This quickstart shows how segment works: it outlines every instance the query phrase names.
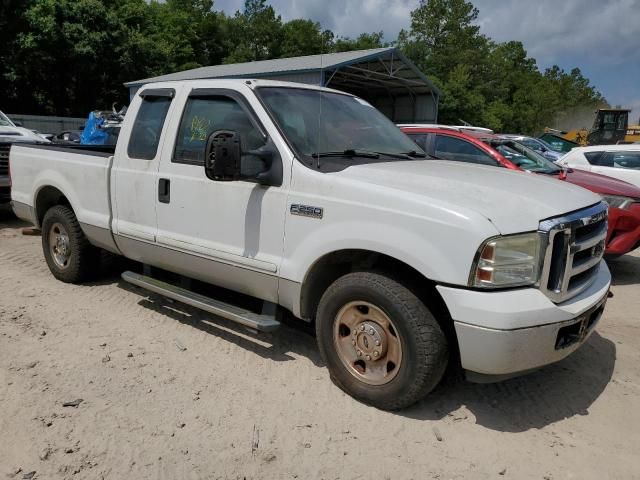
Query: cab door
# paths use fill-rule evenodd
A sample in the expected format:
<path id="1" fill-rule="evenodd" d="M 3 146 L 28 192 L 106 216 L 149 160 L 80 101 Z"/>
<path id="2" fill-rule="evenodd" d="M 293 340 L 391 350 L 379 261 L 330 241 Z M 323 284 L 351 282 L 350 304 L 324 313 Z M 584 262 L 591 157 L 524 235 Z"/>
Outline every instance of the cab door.
<path id="1" fill-rule="evenodd" d="M 147 89 L 139 93 L 138 108 L 132 112 L 132 118 L 126 118 L 121 134 L 122 138 L 128 138 L 129 142 L 118 142 L 113 165 L 111 190 L 113 202 L 113 215 L 112 228 L 118 242 L 119 247 L 125 255 L 138 260 L 144 261 L 143 253 L 145 244 L 154 244 L 156 240 L 157 223 L 156 210 L 157 175 L 161 152 L 161 142 L 166 130 L 166 121 L 175 96 L 175 89 Z"/>
<path id="2" fill-rule="evenodd" d="M 165 148 L 158 178 L 159 192 L 168 192 L 164 197 L 159 195 L 156 200 L 158 224 L 157 243 L 181 262 L 182 273 L 198 279 L 273 302 L 277 299 L 277 276 L 282 255 L 287 192 L 285 179 L 282 186 L 264 186 L 249 180 L 227 181 L 214 181 L 207 178 L 204 168 L 205 147 L 210 134 L 221 129 L 238 132 L 243 152 L 257 150 L 271 144 L 275 153 L 274 161 L 282 162 L 282 157 L 253 109 L 242 95 L 234 91 L 223 89 L 198 89 L 184 93 L 183 111 L 172 119 L 171 133 L 176 136 L 171 141 L 171 148 Z M 260 158 L 242 155 L 242 170 L 247 173 L 262 171 Z"/>

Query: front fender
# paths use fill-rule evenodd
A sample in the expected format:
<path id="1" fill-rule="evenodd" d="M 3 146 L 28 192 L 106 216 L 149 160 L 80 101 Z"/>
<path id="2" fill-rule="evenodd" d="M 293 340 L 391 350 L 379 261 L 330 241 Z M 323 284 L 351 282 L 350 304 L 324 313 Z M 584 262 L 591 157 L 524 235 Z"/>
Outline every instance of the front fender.
<path id="1" fill-rule="evenodd" d="M 386 255 L 411 266 L 427 278 L 437 282 L 462 285 L 466 284 L 475 252 L 482 241 L 495 233 L 491 232 L 474 242 L 471 232 L 458 231 L 456 235 L 451 230 L 456 228 L 452 225 L 447 228 L 434 225 L 433 231 L 421 231 L 387 223 L 380 223 L 368 220 L 333 222 L 319 226 L 319 221 L 305 218 L 288 221 L 284 256 L 280 271 L 283 278 L 302 284 L 306 276 L 316 262 L 326 255 L 336 251 L 352 249 L 369 251 Z"/>

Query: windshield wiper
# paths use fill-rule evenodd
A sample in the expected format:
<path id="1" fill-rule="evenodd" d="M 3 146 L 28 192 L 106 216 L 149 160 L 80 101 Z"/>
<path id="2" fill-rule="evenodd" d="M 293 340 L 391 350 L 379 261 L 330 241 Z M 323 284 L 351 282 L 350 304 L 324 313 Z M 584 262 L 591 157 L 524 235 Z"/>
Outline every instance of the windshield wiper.
<path id="1" fill-rule="evenodd" d="M 363 150 L 348 149 L 341 151 L 315 152 L 310 155 L 314 158 L 329 157 L 352 157 L 373 158 L 375 159 L 379 158 L 380 154 L 375 152 L 371 152 Z"/>
<path id="2" fill-rule="evenodd" d="M 415 150 L 411 150 L 413 151 L 406 152 L 406 155 L 410 156 L 408 157 L 421 158 L 426 158 L 427 154 L 423 153 L 424 152 L 419 152 Z M 438 157 L 433 157 L 433 156 L 431 157 L 436 158 Z"/>
<path id="3" fill-rule="evenodd" d="M 413 151 L 405 152 L 392 153 L 388 152 L 375 152 L 381 155 L 401 159 L 422 158 L 426 158 L 426 154 L 412 150 Z"/>

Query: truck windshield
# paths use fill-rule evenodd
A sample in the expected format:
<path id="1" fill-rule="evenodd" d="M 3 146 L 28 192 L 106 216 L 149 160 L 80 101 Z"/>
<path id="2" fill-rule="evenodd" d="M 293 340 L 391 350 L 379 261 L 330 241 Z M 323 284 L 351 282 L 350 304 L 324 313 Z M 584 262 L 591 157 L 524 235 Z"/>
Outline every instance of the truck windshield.
<path id="1" fill-rule="evenodd" d="M 524 170 L 539 173 L 556 175 L 560 173 L 562 169 L 555 165 L 555 164 L 533 150 L 515 141 L 502 141 L 491 143 L 494 148 L 508 160 Z"/>
<path id="2" fill-rule="evenodd" d="M 260 87 L 258 92 L 280 128 L 299 154 L 318 161 L 324 157 L 341 157 L 346 162 L 355 162 L 362 163 L 362 159 L 380 159 L 377 161 L 406 160 L 412 157 L 425 157 L 424 152 L 385 116 L 365 101 L 350 95 L 303 88 L 269 87 Z"/>
<path id="3" fill-rule="evenodd" d="M 13 127 L 15 126 L 11 120 L 7 117 L 0 111 L 0 126 L 9 127 Z"/>

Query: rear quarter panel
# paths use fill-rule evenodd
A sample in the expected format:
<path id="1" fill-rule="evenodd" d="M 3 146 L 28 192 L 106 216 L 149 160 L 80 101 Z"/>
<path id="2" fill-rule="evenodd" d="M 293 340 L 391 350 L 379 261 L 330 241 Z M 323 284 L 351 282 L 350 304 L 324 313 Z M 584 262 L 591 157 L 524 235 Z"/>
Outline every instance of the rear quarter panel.
<path id="1" fill-rule="evenodd" d="M 111 157 L 78 153 L 55 149 L 37 148 L 16 145 L 12 147 L 10 155 L 10 168 L 12 180 L 12 200 L 36 208 L 36 199 L 42 189 L 49 186 L 54 187 L 64 194 L 69 201 L 80 223 L 107 229 L 110 227 L 110 216 L 109 181 Z"/>

